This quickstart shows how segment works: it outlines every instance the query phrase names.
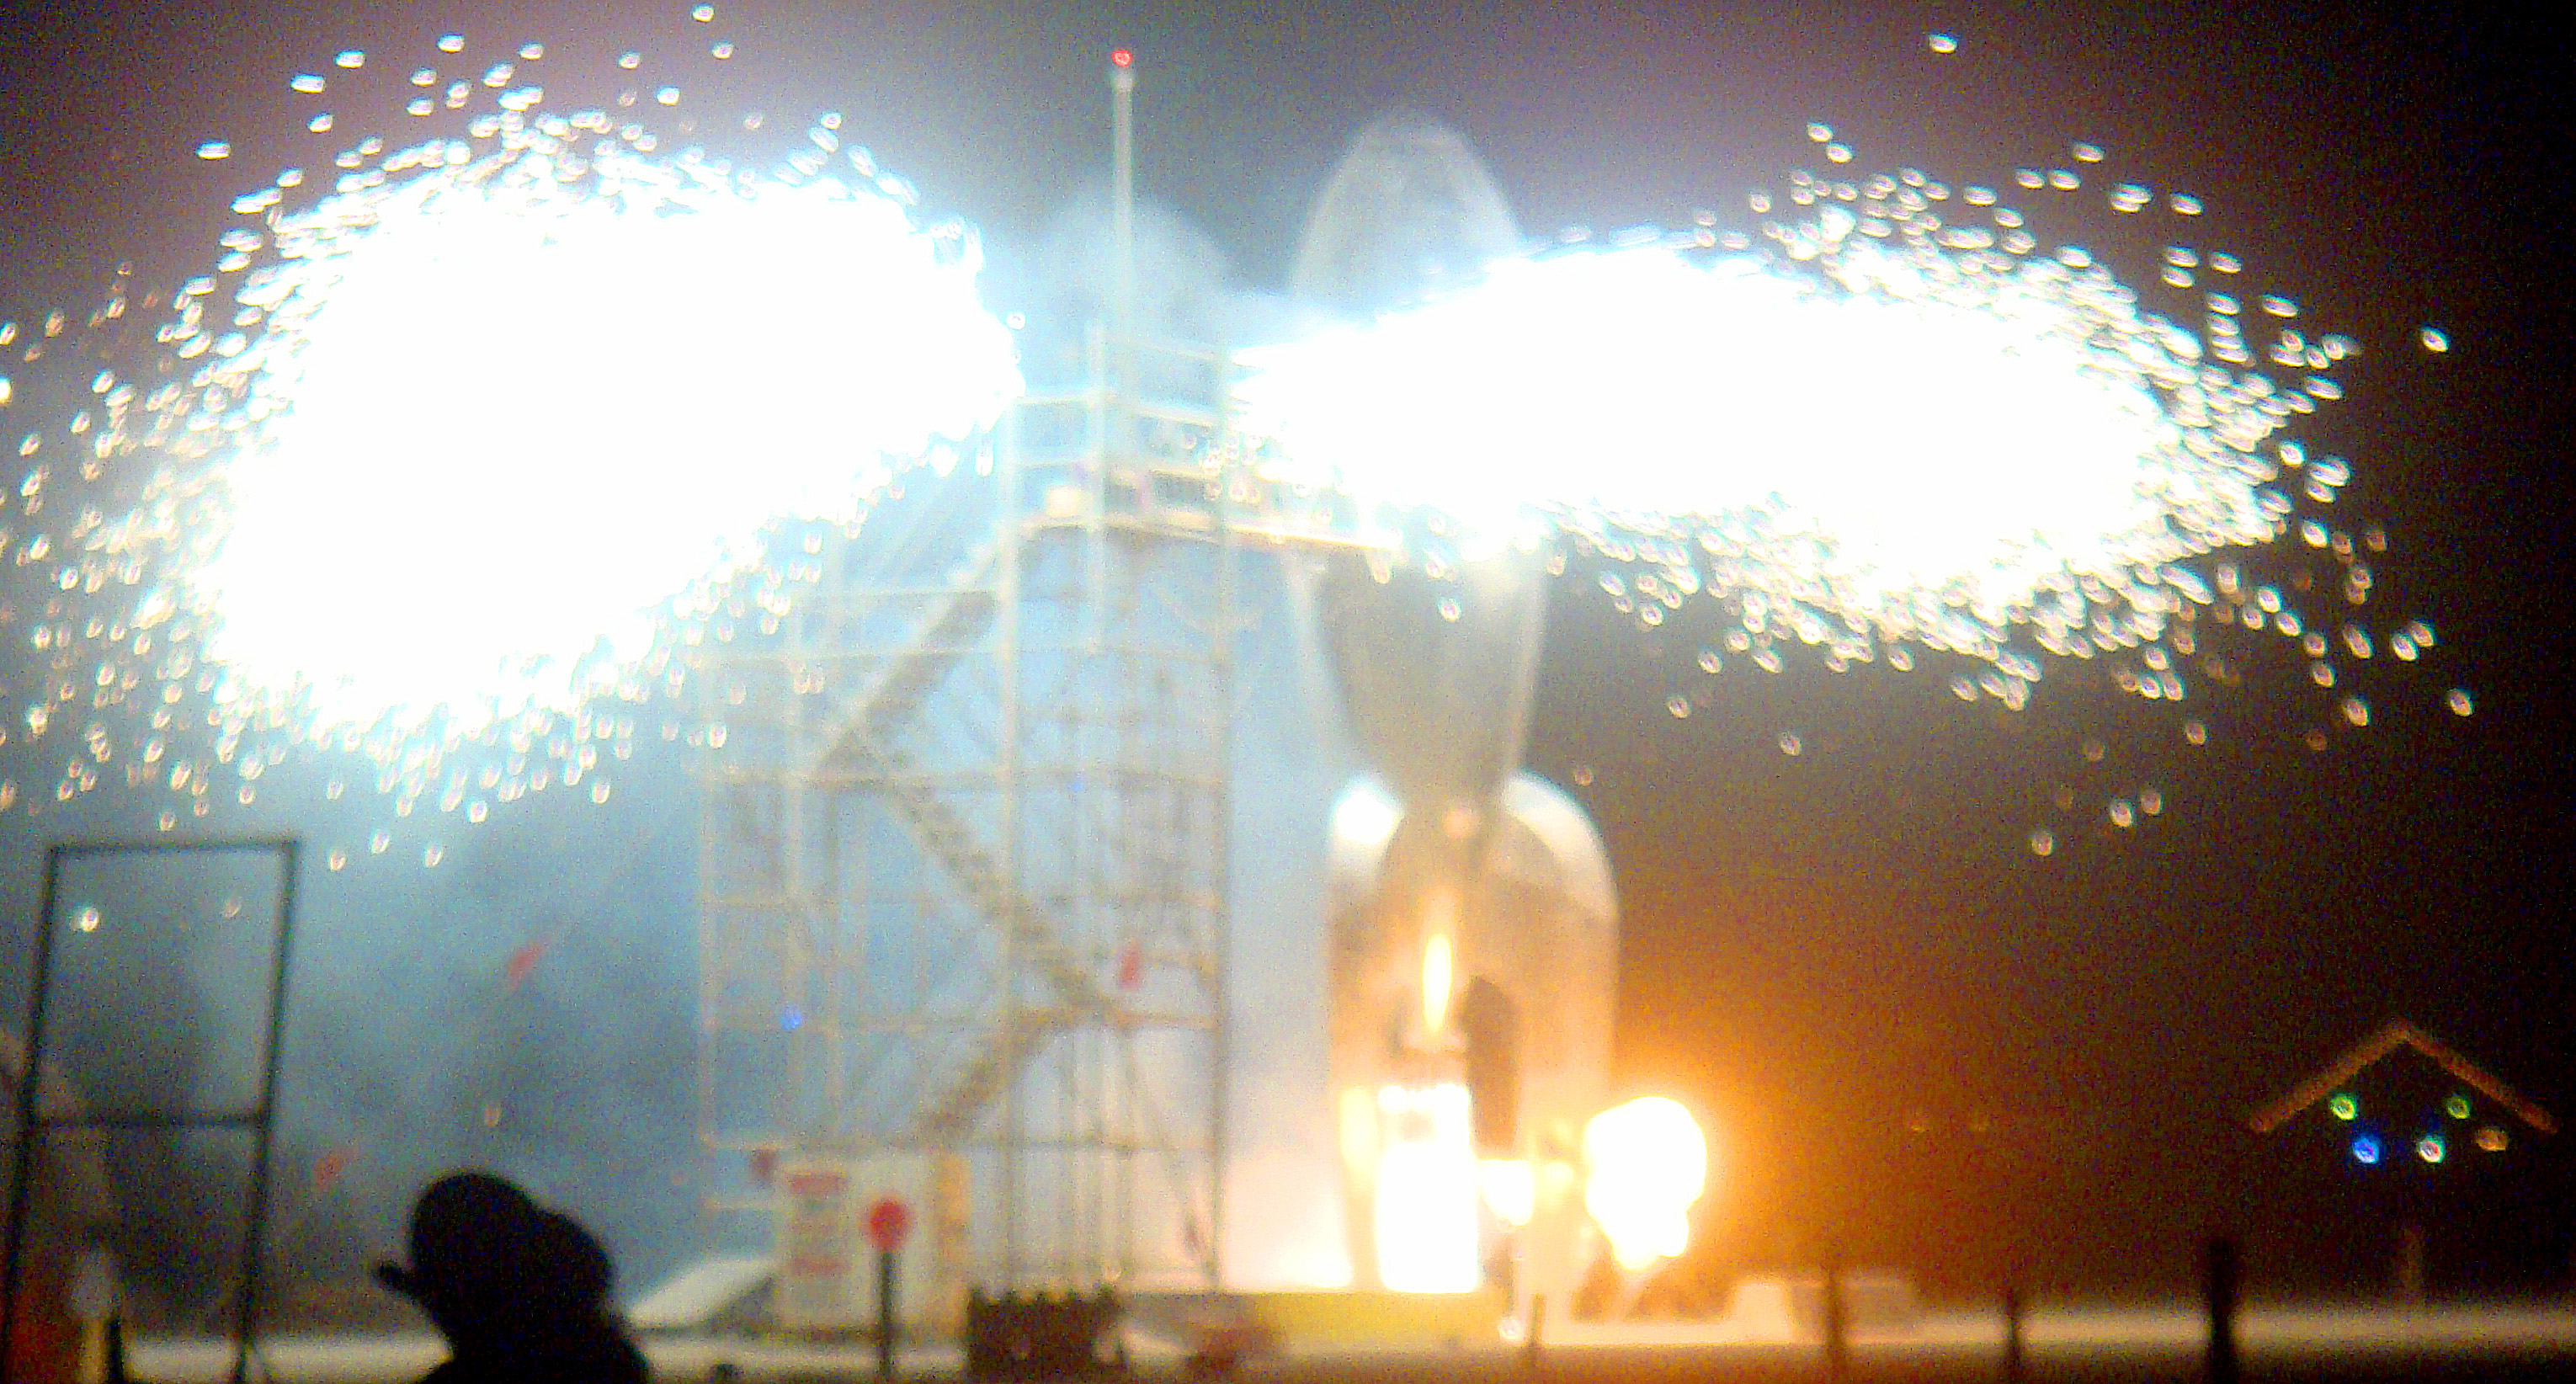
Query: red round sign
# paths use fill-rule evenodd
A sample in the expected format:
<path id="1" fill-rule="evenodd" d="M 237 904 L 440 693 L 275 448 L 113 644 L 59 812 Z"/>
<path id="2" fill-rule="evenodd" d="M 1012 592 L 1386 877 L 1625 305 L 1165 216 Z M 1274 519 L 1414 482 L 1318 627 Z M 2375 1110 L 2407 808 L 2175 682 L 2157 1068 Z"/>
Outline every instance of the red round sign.
<path id="1" fill-rule="evenodd" d="M 901 1248 L 910 1231 L 912 1218 L 909 1209 L 902 1200 L 884 1196 L 872 1204 L 867 1215 L 865 1229 L 871 1243 L 880 1253 L 894 1253 Z"/>

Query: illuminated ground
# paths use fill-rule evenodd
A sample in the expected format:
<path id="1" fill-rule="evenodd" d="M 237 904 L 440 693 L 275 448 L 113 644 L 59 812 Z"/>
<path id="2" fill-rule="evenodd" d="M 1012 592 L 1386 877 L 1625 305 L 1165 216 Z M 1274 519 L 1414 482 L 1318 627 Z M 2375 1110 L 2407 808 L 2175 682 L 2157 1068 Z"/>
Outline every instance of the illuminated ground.
<path id="1" fill-rule="evenodd" d="M 2576 1306 L 2436 1309 L 2409 1312 L 2342 1308 L 2253 1311 L 2242 1322 L 2244 1377 L 2251 1380 L 2576 1379 Z M 1636 1379 L 1803 1379 L 1823 1374 L 1814 1342 L 1751 1341 L 1718 1322 L 1568 1327 L 1545 1350 L 1539 1369 L 1549 1384 Z M 2193 1313 L 2179 1309 L 2066 1309 L 2035 1312 L 2027 1325 L 2027 1377 L 2034 1380 L 2193 1379 L 2200 1377 L 2201 1327 Z M 1244 1376 L 1284 1382 L 1374 1379 L 1527 1380 L 1529 1364 L 1522 1352 L 1493 1343 L 1290 1353 L 1244 1367 Z M 2001 1330 L 1992 1316 L 1932 1314 L 1913 1333 L 1861 1338 L 1853 1345 L 1849 1375 L 1859 1379 L 1990 1379 L 1999 1377 Z M 658 1380 L 700 1380 L 728 1362 L 746 1379 L 862 1378 L 874 1374 L 874 1350 L 864 1345 L 786 1345 L 715 1339 L 657 1339 L 646 1344 Z M 437 1342 L 425 1336 L 279 1338 L 263 1350 L 271 1379 L 326 1384 L 414 1380 L 440 1357 Z M 145 1341 L 132 1351 L 136 1377 L 173 1384 L 226 1378 L 231 1354 L 224 1344 Z M 953 1378 L 960 1362 L 953 1348 L 905 1352 L 903 1374 Z M 1135 1363 L 1140 1375 L 1178 1374 L 1180 1362 L 1170 1350 L 1139 1342 Z"/>

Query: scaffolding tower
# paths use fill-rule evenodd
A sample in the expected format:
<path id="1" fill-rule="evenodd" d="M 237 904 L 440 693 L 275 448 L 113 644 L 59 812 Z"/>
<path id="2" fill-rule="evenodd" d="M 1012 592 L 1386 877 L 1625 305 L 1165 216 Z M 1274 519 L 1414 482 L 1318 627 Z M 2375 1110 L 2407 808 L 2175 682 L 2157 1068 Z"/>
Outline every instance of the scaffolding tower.
<path id="1" fill-rule="evenodd" d="M 981 1284 L 1216 1284 L 1224 1213 L 1228 821 L 1237 589 L 1243 545 L 1338 532 L 1329 500 L 1258 483 L 1226 429 L 1227 360 L 1216 351 L 1124 340 L 1093 331 L 1081 387 L 1026 397 L 946 474 L 917 473 L 853 534 L 821 527 L 791 539 L 785 598 L 746 597 L 693 660 L 702 699 L 699 1120 L 708 1213 L 738 1242 L 767 1234 L 783 1158 L 920 1159 L 943 1293 Z"/>
<path id="2" fill-rule="evenodd" d="M 1372 547 L 1344 498 L 1268 480 L 1253 449 L 1228 426 L 1231 360 L 1220 350 L 1143 339 L 1135 314 L 1133 66 L 1114 53 L 1109 321 L 1087 333 L 1076 387 L 1026 395 L 952 465 L 911 472 L 853 532 L 820 525 L 786 536 L 765 577 L 736 593 L 688 664 L 700 697 L 700 1057 L 697 1097 L 705 1213 L 718 1240 L 765 1244 L 781 1213 L 777 1172 L 791 1157 L 904 1169 L 928 1207 L 938 1298 L 958 1303 L 967 1285 L 1219 1285 L 1226 1130 L 1229 822 L 1239 584 L 1246 545 Z"/>

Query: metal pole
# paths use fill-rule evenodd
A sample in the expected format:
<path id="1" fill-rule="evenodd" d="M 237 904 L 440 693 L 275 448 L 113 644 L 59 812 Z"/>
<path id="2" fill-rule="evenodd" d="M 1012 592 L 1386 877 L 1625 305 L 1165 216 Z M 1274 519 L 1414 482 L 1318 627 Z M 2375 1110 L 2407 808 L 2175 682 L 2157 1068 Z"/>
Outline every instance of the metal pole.
<path id="1" fill-rule="evenodd" d="M 262 1244 L 265 1234 L 276 1093 L 281 1060 L 286 995 L 299 862 L 299 844 L 291 839 L 280 843 L 281 882 L 270 1002 L 253 1171 L 246 1220 L 243 1271 L 237 1318 L 237 1352 L 231 1377 L 233 1384 L 246 1384 L 256 1328 Z"/>
<path id="2" fill-rule="evenodd" d="M 1020 512 L 1024 493 L 1022 415 L 1015 406 L 1002 412 L 995 531 L 999 548 L 997 646 L 1000 862 L 1007 888 L 1005 909 L 1016 910 L 1028 894 L 1022 834 L 1025 788 L 1022 702 L 1023 544 L 1029 532 Z M 1004 1222 L 1004 1289 L 1016 1286 L 1019 1140 L 1018 1073 L 1013 1071 L 1005 1098 L 1006 1132 L 999 1203 Z M 1016 934 L 1023 920 L 1009 915 L 1002 920 L 1002 1041 L 1016 1043 L 1018 968 Z M 934 1229 L 935 1237 L 949 1234 L 944 1224 Z"/>
<path id="3" fill-rule="evenodd" d="M 1210 1288 L 1222 1288 L 1226 1167 L 1230 1130 L 1231 1065 L 1233 1038 L 1230 1020 L 1232 761 L 1237 713 L 1234 668 L 1238 613 L 1239 553 L 1233 519 L 1233 459 L 1230 448 L 1230 402 L 1233 379 L 1231 354 L 1220 349 L 1215 360 L 1218 470 L 1216 512 L 1218 579 L 1217 621 L 1212 648 L 1216 701 L 1216 745 L 1212 763 L 1213 899 L 1217 910 L 1213 926 L 1211 982 L 1213 1013 L 1210 1131 L 1210 1229 L 1205 1270 Z"/>
<path id="4" fill-rule="evenodd" d="M 12 1177 L 4 1272 L 0 1272 L 0 1379 L 5 1379 L 22 1299 L 19 1282 L 33 1158 L 37 1144 L 40 1086 L 40 1042 L 46 1017 L 53 946 L 53 919 L 56 906 L 62 845 L 47 848 L 40 892 L 36 949 L 31 978 L 31 997 L 17 1098 L 18 1127 Z"/>
<path id="5" fill-rule="evenodd" d="M 1086 644 L 1096 647 L 1105 633 L 1098 586 L 1106 580 L 1103 528 L 1111 468 L 1135 463 L 1134 399 L 1137 392 L 1135 361 L 1136 270 L 1134 244 L 1134 146 L 1133 101 L 1136 79 L 1129 50 L 1119 49 L 1112 54 L 1113 152 L 1111 211 L 1112 297 L 1110 308 L 1107 395 L 1107 452 L 1099 475 L 1090 533 L 1093 591 L 1087 593 Z"/>
<path id="6" fill-rule="evenodd" d="M 2023 1377 L 2024 1345 L 2024 1305 L 2019 1288 L 2008 1286 L 2002 1291 L 2003 1338 L 2001 1374 L 2005 1384 L 2019 1384 Z"/>
<path id="7" fill-rule="evenodd" d="M 2210 1384 L 2235 1384 L 2239 1376 L 2236 1335 L 2239 1277 L 2238 1245 L 2228 1236 L 2214 1236 L 2206 1242 L 2204 1253 L 2204 1298 L 2208 1327 L 2206 1377 Z"/>
<path id="8" fill-rule="evenodd" d="M 1130 51 L 1121 48 L 1112 54 L 1113 125 L 1112 214 L 1113 284 L 1112 325 L 1125 351 L 1133 340 L 1136 284 L 1133 229 L 1134 183 L 1133 93 L 1137 82 Z M 1131 382 L 1121 375 L 1121 389 Z"/>
<path id="9" fill-rule="evenodd" d="M 1523 1355 L 1524 1369 L 1534 1377 L 1542 1367 L 1542 1341 L 1546 1312 L 1546 1299 L 1544 1294 L 1532 1294 L 1527 1320 Z"/>
<path id="10" fill-rule="evenodd" d="M 1020 512 L 1023 488 L 1021 418 L 1016 408 L 1004 410 L 1001 436 L 1000 491 L 996 506 L 996 533 L 1000 548 L 998 647 L 1001 865 L 1008 888 L 1003 902 L 999 1041 L 1010 1045 L 1019 1042 L 1019 932 L 1025 921 L 1016 914 L 1027 898 L 1022 831 L 1024 786 L 1022 707 L 1023 544 L 1029 532 Z M 1002 1220 L 1003 1290 L 1017 1287 L 1019 1252 L 1020 1155 L 1024 1135 L 1019 1070 L 1006 1073 L 999 1213 Z"/>
<path id="11" fill-rule="evenodd" d="M 896 1254 L 890 1250 L 880 1250 L 878 1257 L 878 1309 L 877 1372 L 879 1380 L 892 1380 L 895 1372 L 896 1303 L 897 1286 Z"/>
<path id="12" fill-rule="evenodd" d="M 1823 1369 L 1827 1378 L 1837 1380 L 1844 1378 L 1848 1357 L 1848 1323 L 1841 1255 L 1838 1250 L 1829 1250 L 1824 1261 L 1821 1300 L 1821 1324 Z"/>

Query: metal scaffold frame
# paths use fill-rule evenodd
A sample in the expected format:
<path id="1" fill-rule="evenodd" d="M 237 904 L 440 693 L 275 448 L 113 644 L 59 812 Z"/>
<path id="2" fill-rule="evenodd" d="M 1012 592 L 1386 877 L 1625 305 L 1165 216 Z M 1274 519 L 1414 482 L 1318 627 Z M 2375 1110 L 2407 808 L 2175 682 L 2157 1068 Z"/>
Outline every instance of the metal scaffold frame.
<path id="1" fill-rule="evenodd" d="M 708 1168 L 705 1209 L 739 1241 L 767 1232 L 780 1159 L 923 1159 L 942 1284 L 1216 1282 L 1222 1228 L 1229 792 L 1239 541 L 1229 498 L 1222 354 L 1139 343 L 1093 333 L 1083 388 L 1023 399 L 993 437 L 942 476 L 918 475 L 857 531 L 806 533 L 786 599 L 743 597 L 693 661 L 701 699 L 699 1133 Z"/>
<path id="2" fill-rule="evenodd" d="M 711 1241 L 760 1244 L 782 1224 L 776 1174 L 790 1157 L 895 1169 L 927 1202 L 939 1300 L 958 1307 L 968 1285 L 1219 1286 L 1224 1235 L 1231 793 L 1240 563 L 1246 544 L 1378 548 L 1345 498 L 1265 479 L 1256 449 L 1230 429 L 1231 359 L 1220 350 L 1143 339 L 1135 313 L 1133 66 L 1114 54 L 1109 320 L 1086 336 L 1079 387 L 1024 397 L 952 466 L 913 472 L 858 527 L 787 534 L 767 575 L 731 597 L 689 665 L 701 702 L 699 1130 Z"/>

